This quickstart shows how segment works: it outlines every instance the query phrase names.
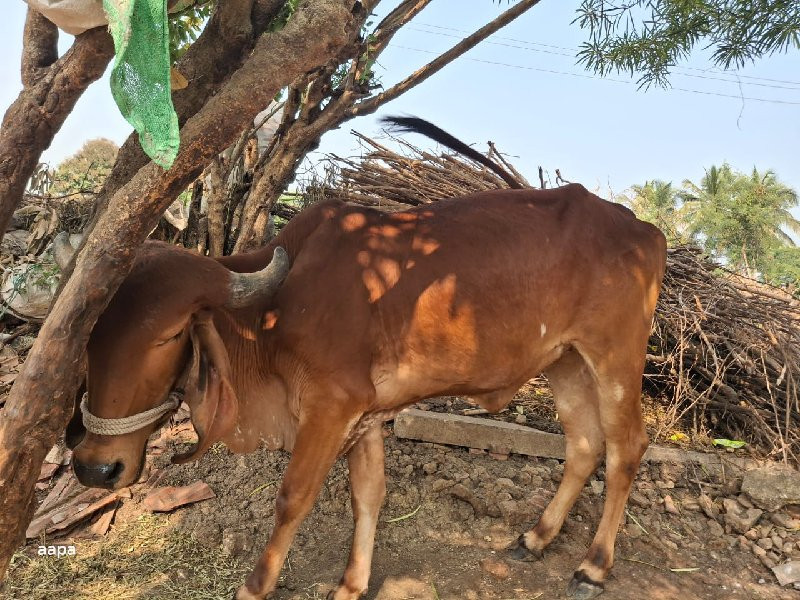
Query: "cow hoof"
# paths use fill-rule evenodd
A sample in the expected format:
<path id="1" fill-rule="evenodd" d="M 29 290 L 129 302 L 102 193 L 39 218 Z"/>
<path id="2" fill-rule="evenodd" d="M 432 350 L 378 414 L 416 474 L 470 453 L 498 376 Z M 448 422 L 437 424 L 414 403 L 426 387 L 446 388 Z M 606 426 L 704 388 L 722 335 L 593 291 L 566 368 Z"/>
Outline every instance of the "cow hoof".
<path id="1" fill-rule="evenodd" d="M 363 596 L 366 591 L 356 592 L 349 590 L 345 585 L 340 585 L 327 593 L 326 600 L 359 600 Z"/>
<path id="2" fill-rule="evenodd" d="M 256 595 L 251 592 L 243 585 L 234 593 L 233 600 L 268 600 L 273 597 L 273 593 L 269 593 L 265 595 Z"/>
<path id="3" fill-rule="evenodd" d="M 514 560 L 526 562 L 532 562 L 542 559 L 544 554 L 543 550 L 531 550 L 526 547 L 523 533 L 507 550 L 510 558 Z"/>
<path id="4" fill-rule="evenodd" d="M 571 600 L 589 600 L 603 593 L 604 587 L 602 583 L 594 581 L 581 571 L 577 571 L 573 576 L 567 587 L 567 597 Z"/>

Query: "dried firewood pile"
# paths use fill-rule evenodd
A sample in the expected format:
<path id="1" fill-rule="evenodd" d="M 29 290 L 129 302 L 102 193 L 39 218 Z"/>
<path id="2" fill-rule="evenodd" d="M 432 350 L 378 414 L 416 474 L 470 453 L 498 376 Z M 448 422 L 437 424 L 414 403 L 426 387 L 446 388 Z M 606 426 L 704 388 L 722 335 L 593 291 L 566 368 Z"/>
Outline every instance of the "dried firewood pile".
<path id="1" fill-rule="evenodd" d="M 649 345 L 646 384 L 648 394 L 658 401 L 664 414 L 655 437 L 666 439 L 675 427 L 687 428 L 704 439 L 717 438 L 746 441 L 758 454 L 795 463 L 800 462 L 800 403 L 797 386 L 800 379 L 800 304 L 784 291 L 725 271 L 694 247 L 670 248 L 667 272 Z M 337 177 L 328 177 L 326 186 L 308 187 L 316 197 L 334 198 L 391 211 L 484 190 L 508 187 L 500 178 L 483 167 L 456 155 L 427 153 L 399 139 L 400 153 L 355 132 L 366 150 L 361 160 L 330 156 Z M 501 161 L 524 185 L 528 183 L 491 147 L 491 157 Z"/>
<path id="2" fill-rule="evenodd" d="M 755 445 L 773 457 L 797 463 L 800 458 L 800 407 L 797 388 L 800 371 L 800 303 L 782 290 L 724 271 L 695 248 L 670 248 L 667 270 L 651 338 L 647 372 L 650 384 L 666 400 L 672 424 L 685 417 L 689 417 L 695 430 L 707 430 L 730 439 L 743 440 Z"/>

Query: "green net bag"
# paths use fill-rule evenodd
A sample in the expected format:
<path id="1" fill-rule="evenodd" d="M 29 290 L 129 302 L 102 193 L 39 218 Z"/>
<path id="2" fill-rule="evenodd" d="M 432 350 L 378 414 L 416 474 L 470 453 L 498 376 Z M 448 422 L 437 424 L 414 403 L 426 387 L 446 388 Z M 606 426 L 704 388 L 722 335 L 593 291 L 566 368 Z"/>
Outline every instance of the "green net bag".
<path id="1" fill-rule="evenodd" d="M 169 41 L 166 0 L 103 0 L 116 53 L 111 79 L 112 94 L 123 116 L 139 134 L 140 143 L 145 153 L 156 163 L 167 170 L 171 166 L 177 154 L 179 145 L 179 128 L 171 97 Z"/>

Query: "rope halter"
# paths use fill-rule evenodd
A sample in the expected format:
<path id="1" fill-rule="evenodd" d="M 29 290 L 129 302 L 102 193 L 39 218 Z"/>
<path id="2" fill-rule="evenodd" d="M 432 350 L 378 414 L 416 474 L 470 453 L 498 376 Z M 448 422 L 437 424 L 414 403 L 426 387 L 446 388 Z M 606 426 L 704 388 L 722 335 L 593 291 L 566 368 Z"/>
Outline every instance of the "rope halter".
<path id="1" fill-rule="evenodd" d="M 95 434 L 109 436 L 127 434 L 138 430 L 159 420 L 165 414 L 177 409 L 182 400 L 182 392 L 176 390 L 170 393 L 167 400 L 162 404 L 156 407 L 127 417 L 117 418 L 101 418 L 90 413 L 88 406 L 88 393 L 84 394 L 80 404 L 83 424 L 87 431 Z"/>

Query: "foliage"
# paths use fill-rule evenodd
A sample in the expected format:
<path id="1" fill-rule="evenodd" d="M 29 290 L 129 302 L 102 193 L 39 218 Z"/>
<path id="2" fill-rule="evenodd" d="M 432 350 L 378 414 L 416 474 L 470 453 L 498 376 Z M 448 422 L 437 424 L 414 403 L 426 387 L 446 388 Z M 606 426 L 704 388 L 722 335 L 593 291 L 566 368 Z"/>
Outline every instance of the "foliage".
<path id="1" fill-rule="evenodd" d="M 112 141 L 102 138 L 87 141 L 76 154 L 62 162 L 56 169 L 53 175 L 49 193 L 54 196 L 66 195 L 84 191 L 97 192 L 111 171 L 117 155 L 118 148 Z"/>
<path id="2" fill-rule="evenodd" d="M 641 185 L 635 185 L 631 187 L 631 194 L 618 196 L 617 201 L 630 208 L 640 219 L 652 223 L 661 229 L 672 242 L 680 241 L 683 228 L 679 206 L 679 191 L 673 188 L 672 184 L 659 180 L 655 180 Z"/>
<path id="3" fill-rule="evenodd" d="M 794 190 L 780 182 L 773 171 L 759 172 L 755 167 L 749 175 L 734 171 L 727 163 L 719 167 L 711 166 L 697 185 L 685 179 L 682 189 L 675 189 L 671 183 L 656 180 L 632 186 L 629 194 L 618 196 L 616 200 L 632 209 L 640 219 L 653 223 L 663 231 L 671 243 L 691 243 L 701 245 L 708 254 L 735 270 L 751 277 L 758 277 L 772 284 L 796 289 L 800 288 L 800 250 L 788 232 L 800 235 L 800 223 L 790 211 L 798 205 L 798 195 Z"/>
<path id="4" fill-rule="evenodd" d="M 195 40 L 210 16 L 216 4 L 216 0 L 181 0 L 173 7 L 168 20 L 169 30 L 170 56 L 173 62 L 178 60 Z"/>
<path id="5" fill-rule="evenodd" d="M 800 248 L 796 247 L 779 247 L 771 250 L 764 262 L 762 275 L 764 279 L 774 285 L 789 288 L 795 296 L 800 297 Z"/>
<path id="6" fill-rule="evenodd" d="M 640 83 L 646 87 L 654 83 L 666 87 L 671 68 L 686 58 L 696 46 L 711 49 L 713 65 L 727 69 L 740 67 L 761 57 L 800 47 L 800 3 L 795 0 L 761 0 L 757 2 L 744 2 L 740 0 L 633 0 L 621 2 L 614 0 L 582 0 L 576 20 L 582 28 L 588 30 L 589 40 L 583 43 L 578 60 L 589 69 L 603 75 L 616 71 L 640 74 Z"/>

